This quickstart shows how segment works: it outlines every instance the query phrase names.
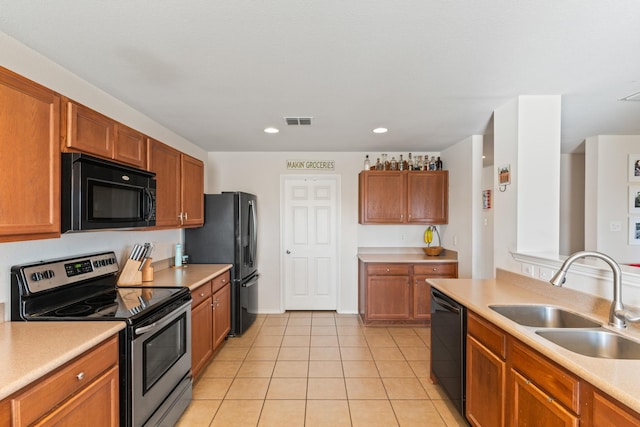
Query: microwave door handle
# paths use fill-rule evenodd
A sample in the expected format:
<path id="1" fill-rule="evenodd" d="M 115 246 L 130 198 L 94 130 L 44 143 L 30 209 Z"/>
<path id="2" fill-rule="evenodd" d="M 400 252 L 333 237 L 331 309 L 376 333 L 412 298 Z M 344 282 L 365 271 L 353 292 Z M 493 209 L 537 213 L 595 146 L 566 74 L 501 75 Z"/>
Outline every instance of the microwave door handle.
<path id="1" fill-rule="evenodd" d="M 152 219 L 152 215 L 155 209 L 154 202 L 154 200 L 152 192 L 147 188 L 145 188 L 145 193 L 147 200 L 147 210 L 145 214 L 145 221 L 149 222 Z"/>

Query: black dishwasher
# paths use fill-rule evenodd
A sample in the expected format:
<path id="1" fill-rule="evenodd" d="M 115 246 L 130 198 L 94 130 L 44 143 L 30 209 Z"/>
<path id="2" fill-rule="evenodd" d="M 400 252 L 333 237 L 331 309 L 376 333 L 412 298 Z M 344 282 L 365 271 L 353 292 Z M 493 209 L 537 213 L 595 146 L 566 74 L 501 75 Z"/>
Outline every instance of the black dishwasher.
<path id="1" fill-rule="evenodd" d="M 463 417 L 465 416 L 465 376 L 466 338 L 466 308 L 436 289 L 432 288 L 431 293 L 431 368 L 432 376 L 444 390 Z"/>

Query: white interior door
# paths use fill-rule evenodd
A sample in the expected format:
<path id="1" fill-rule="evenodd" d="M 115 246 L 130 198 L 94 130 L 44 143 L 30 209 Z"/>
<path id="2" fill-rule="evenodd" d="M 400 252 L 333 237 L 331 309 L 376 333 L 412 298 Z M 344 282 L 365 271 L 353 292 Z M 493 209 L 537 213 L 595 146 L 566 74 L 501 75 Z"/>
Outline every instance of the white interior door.
<path id="1" fill-rule="evenodd" d="M 338 178 L 329 176 L 307 176 L 296 175 L 283 177 L 282 196 L 283 203 L 282 230 L 282 250 L 284 286 L 284 304 L 286 310 L 336 310 L 337 303 L 338 274 L 337 270 L 338 248 Z"/>

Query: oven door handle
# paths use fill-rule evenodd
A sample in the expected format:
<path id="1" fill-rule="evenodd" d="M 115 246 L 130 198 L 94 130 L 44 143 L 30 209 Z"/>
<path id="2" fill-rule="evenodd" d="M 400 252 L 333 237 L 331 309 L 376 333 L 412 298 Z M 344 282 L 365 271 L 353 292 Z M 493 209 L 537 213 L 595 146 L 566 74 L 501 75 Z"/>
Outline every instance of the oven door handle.
<path id="1" fill-rule="evenodd" d="M 163 318 L 160 320 L 147 325 L 136 328 L 134 330 L 135 335 L 142 335 L 161 327 L 174 321 L 178 317 L 185 311 L 185 307 L 190 307 L 190 301 L 181 307 L 176 310 L 173 315 L 169 315 L 168 317 Z"/>

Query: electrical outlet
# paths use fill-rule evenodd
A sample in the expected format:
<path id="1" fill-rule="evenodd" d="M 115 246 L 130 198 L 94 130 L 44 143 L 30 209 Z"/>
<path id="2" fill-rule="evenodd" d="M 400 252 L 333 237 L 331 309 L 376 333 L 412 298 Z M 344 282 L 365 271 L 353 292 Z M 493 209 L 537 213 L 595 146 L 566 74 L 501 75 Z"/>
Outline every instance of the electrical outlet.
<path id="1" fill-rule="evenodd" d="M 613 232 L 620 232 L 622 229 L 621 222 L 617 221 L 611 221 L 610 224 L 610 231 Z"/>
<path id="2" fill-rule="evenodd" d="M 553 275 L 554 273 L 555 275 L 555 271 L 551 269 L 543 267 L 540 267 L 539 272 L 539 278 L 546 281 L 550 280 Z"/>
<path id="3" fill-rule="evenodd" d="M 535 266 L 527 264 L 522 264 L 521 268 L 521 272 L 525 275 L 529 276 L 530 277 L 536 277 L 536 270 Z"/>

